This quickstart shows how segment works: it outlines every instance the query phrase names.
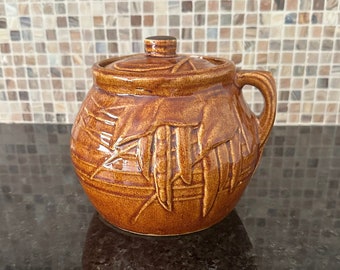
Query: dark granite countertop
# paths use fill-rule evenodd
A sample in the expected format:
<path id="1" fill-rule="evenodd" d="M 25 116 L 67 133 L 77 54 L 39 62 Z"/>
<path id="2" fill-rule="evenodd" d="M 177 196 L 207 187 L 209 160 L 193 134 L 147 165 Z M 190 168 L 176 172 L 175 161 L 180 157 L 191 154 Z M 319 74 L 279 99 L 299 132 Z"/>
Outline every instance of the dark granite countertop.
<path id="1" fill-rule="evenodd" d="M 0 124 L 0 269 L 268 269 L 340 269 L 340 127 L 274 127 L 266 148 L 260 165 L 235 210 L 222 222 L 207 230 L 189 235 L 176 237 L 142 237 L 119 231 L 103 224 L 86 197 L 74 174 L 69 155 L 69 143 L 70 125 L 12 125 Z"/>

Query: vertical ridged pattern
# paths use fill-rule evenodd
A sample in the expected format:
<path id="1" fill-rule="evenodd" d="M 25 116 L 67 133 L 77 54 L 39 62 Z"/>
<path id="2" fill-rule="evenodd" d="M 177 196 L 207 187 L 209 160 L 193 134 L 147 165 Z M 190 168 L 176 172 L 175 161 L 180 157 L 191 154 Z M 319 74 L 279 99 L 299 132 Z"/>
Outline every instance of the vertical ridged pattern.
<path id="1" fill-rule="evenodd" d="M 175 129 L 176 135 L 177 148 L 176 149 L 177 161 L 177 165 L 179 169 L 179 174 L 181 177 L 184 183 L 188 184 L 188 185 L 192 183 L 192 167 L 191 169 L 192 164 L 191 141 L 191 127 L 179 127 Z"/>
<path id="2" fill-rule="evenodd" d="M 150 161 L 152 156 L 152 146 L 153 136 L 151 135 L 141 137 L 138 141 L 137 152 L 138 161 L 141 169 L 141 172 L 145 178 L 149 181 L 150 181 L 151 175 Z"/>
<path id="3" fill-rule="evenodd" d="M 240 172 L 242 164 L 242 154 L 240 140 L 240 132 L 239 129 L 231 141 L 230 139 L 230 148 L 231 158 L 230 163 L 231 161 L 232 172 L 230 182 L 230 192 L 233 192 L 235 187 L 237 186 L 237 182 Z"/>
<path id="4" fill-rule="evenodd" d="M 229 157 L 230 155 L 226 143 L 224 143 L 219 146 L 216 148 L 219 164 L 219 170 L 220 186 L 220 190 L 227 188 L 229 180 L 229 174 L 230 168 Z"/>
<path id="5" fill-rule="evenodd" d="M 159 126 L 156 130 L 154 136 L 153 166 L 154 179 L 156 190 L 157 197 L 160 203 L 163 207 L 169 211 L 173 210 L 172 209 L 172 185 L 171 180 L 172 176 L 171 159 L 171 132 L 170 127 L 165 125 L 166 126 Z"/>
<path id="6" fill-rule="evenodd" d="M 214 149 L 209 152 L 209 154 L 204 157 L 202 161 L 203 169 L 204 188 L 203 201 L 203 217 L 204 217 L 208 214 L 212 207 L 215 201 L 218 192 L 219 186 L 219 177 L 218 162 L 216 152 Z"/>

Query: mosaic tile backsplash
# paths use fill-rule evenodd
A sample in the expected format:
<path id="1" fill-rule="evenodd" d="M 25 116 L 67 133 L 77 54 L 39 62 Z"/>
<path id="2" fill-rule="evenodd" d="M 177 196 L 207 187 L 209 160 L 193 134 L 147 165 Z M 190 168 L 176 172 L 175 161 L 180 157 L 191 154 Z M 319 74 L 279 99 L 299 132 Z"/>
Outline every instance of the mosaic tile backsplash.
<path id="1" fill-rule="evenodd" d="M 92 83 L 91 66 L 95 61 L 114 56 L 143 52 L 143 39 L 148 36 L 157 35 L 172 35 L 178 38 L 178 53 L 212 55 L 232 59 L 238 67 L 245 69 L 261 69 L 271 71 L 276 79 L 278 91 L 277 125 L 298 124 L 340 124 L 340 27 L 340 6 L 338 0 L 272 0 L 173 1 L 159 0 L 152 1 L 40 0 L 0 0 L 0 122 L 72 123 L 81 103 Z M 260 92 L 246 87 L 244 94 L 251 108 L 257 113 L 261 112 L 262 100 Z"/>

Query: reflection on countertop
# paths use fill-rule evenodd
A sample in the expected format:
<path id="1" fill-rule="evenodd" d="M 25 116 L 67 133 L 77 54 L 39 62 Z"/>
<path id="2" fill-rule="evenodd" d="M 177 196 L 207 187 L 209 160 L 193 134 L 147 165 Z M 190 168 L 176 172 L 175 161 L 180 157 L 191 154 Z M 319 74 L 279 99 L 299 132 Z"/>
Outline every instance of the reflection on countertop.
<path id="1" fill-rule="evenodd" d="M 103 223 L 102 219 L 95 213 L 89 226 L 83 251 L 82 263 L 83 269 L 102 269 L 110 266 L 110 269 L 228 269 L 256 269 L 254 254 L 252 252 L 252 246 L 245 229 L 235 210 L 223 221 L 208 229 L 197 233 L 179 236 L 160 237 L 144 236 L 134 234 L 122 231 Z"/>
<path id="2" fill-rule="evenodd" d="M 179 237 L 147 237 L 130 234 L 108 226 L 102 222 L 89 202 L 74 174 L 69 155 L 69 147 L 70 125 L 48 125 L 0 124 L 0 246 L 0 265 L 5 269 L 340 269 L 340 127 L 325 126 L 275 127 L 267 144 L 261 163 L 241 200 L 234 211 L 220 223 L 205 231 Z"/>

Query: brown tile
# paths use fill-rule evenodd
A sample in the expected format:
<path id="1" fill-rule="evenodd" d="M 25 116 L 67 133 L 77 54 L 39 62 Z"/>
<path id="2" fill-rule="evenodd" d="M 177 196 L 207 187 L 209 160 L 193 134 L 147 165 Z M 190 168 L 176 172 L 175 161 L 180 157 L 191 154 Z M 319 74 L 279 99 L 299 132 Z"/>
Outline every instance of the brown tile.
<path id="1" fill-rule="evenodd" d="M 296 31 L 296 35 L 299 39 L 302 38 L 307 38 L 309 35 L 309 26 L 297 26 Z"/>
<path id="2" fill-rule="evenodd" d="M 182 12 L 192 12 L 193 8 L 193 4 L 192 2 L 194 1 L 183 1 L 181 2 Z"/>
<path id="3" fill-rule="evenodd" d="M 207 8 L 208 12 L 217 12 L 219 9 L 220 1 L 208 1 L 208 3 Z"/>
<path id="4" fill-rule="evenodd" d="M 131 26 L 135 27 L 140 26 L 141 26 L 142 21 L 142 17 L 139 15 L 134 15 L 130 17 L 131 22 L 130 20 Z"/>
<path id="5" fill-rule="evenodd" d="M 6 79 L 6 84 L 7 90 L 13 90 L 17 88 L 16 86 L 16 82 L 14 80 L 10 79 Z M 11 96 L 14 97 L 14 95 Z"/>
<path id="6" fill-rule="evenodd" d="M 200 39 L 204 39 L 205 37 L 205 29 L 197 28 L 194 29 L 194 34 L 195 40 Z"/>
<path id="7" fill-rule="evenodd" d="M 286 3 L 286 9 L 289 10 L 297 10 L 298 6 L 298 3 L 300 2 L 292 0 L 287 0 Z"/>
<path id="8" fill-rule="evenodd" d="M 43 105 L 45 113 L 46 112 L 54 112 L 54 108 L 53 103 L 44 103 Z"/>
<path id="9" fill-rule="evenodd" d="M 237 27 L 233 28 L 232 34 L 232 38 L 237 40 L 242 39 L 243 39 L 243 30 L 244 32 L 243 28 L 235 28 Z"/>
<path id="10" fill-rule="evenodd" d="M 219 22 L 219 16 L 216 14 L 209 14 L 208 17 L 208 21 L 207 21 L 209 26 L 211 27 L 212 26 L 217 26 Z"/>
<path id="11" fill-rule="evenodd" d="M 325 26 L 323 29 L 323 36 L 329 38 L 333 38 L 335 34 L 336 30 L 336 27 L 334 26 Z"/>
<path id="12" fill-rule="evenodd" d="M 286 103 L 280 103 L 279 102 L 277 111 L 280 113 L 287 113 L 288 111 L 288 104 Z"/>
<path id="13" fill-rule="evenodd" d="M 258 15 L 256 14 L 250 14 L 246 15 L 246 25 L 252 25 L 256 26 L 258 23 Z"/>
<path id="14" fill-rule="evenodd" d="M 66 92 L 65 95 L 65 99 L 67 102 L 76 101 L 76 97 L 75 92 Z"/>
<path id="15" fill-rule="evenodd" d="M 300 112 L 301 106 L 301 104 L 299 103 L 293 103 L 289 104 L 288 108 L 288 112 L 291 113 L 296 113 Z"/>
<path id="16" fill-rule="evenodd" d="M 231 60 L 232 58 L 232 61 L 236 64 L 238 64 L 242 62 L 242 54 L 233 54 Z"/>
<path id="17" fill-rule="evenodd" d="M 233 10 L 232 9 L 232 7 L 233 1 L 231 0 L 221 0 L 220 2 L 220 6 L 222 10 L 229 11 Z"/>
<path id="18" fill-rule="evenodd" d="M 270 11 L 271 9 L 271 5 L 272 1 L 270 0 L 260 0 L 260 10 L 263 11 Z"/>
<path id="19" fill-rule="evenodd" d="M 62 70 L 62 77 L 67 78 L 72 78 L 73 75 L 72 68 L 66 67 L 65 66 Z"/>
<path id="20" fill-rule="evenodd" d="M 229 27 L 222 27 L 224 28 L 220 28 L 220 37 L 224 39 L 229 39 L 231 34 L 231 28 Z"/>
<path id="21" fill-rule="evenodd" d="M 314 0 L 313 3 L 313 10 L 323 10 L 324 8 L 324 0 Z"/>
<path id="22" fill-rule="evenodd" d="M 57 17 L 57 25 L 59 28 L 63 28 L 67 27 L 67 18 L 65 17 Z"/>
<path id="23" fill-rule="evenodd" d="M 217 49 L 217 42 L 209 41 L 211 42 L 207 42 L 207 52 L 216 53 Z"/>
<path id="24" fill-rule="evenodd" d="M 93 19 L 93 24 L 95 27 L 99 27 L 104 26 L 104 20 L 103 16 L 94 16 Z"/>
<path id="25" fill-rule="evenodd" d="M 32 114 L 28 113 L 23 113 L 22 115 L 23 121 L 28 122 L 32 122 L 33 119 Z"/>
<path id="26" fill-rule="evenodd" d="M 0 29 L 6 29 L 7 27 L 7 22 L 6 18 L 0 18 Z"/>
<path id="27" fill-rule="evenodd" d="M 146 26 L 153 26 L 154 24 L 154 16 L 152 15 L 145 15 L 143 18 L 143 25 Z M 171 23 L 170 24 L 171 26 Z"/>
<path id="28" fill-rule="evenodd" d="M 312 122 L 315 123 L 323 123 L 324 121 L 324 115 L 322 114 L 313 114 L 312 117 Z"/>
<path id="29" fill-rule="evenodd" d="M 257 54 L 256 60 L 257 58 L 256 64 L 265 64 L 269 61 L 267 61 L 268 54 Z"/>
<path id="30" fill-rule="evenodd" d="M 268 49 L 268 45 L 269 47 L 268 41 L 264 40 L 261 40 L 257 41 L 256 47 L 258 52 L 266 52 Z"/>
<path id="31" fill-rule="evenodd" d="M 8 100 L 10 101 L 14 101 L 18 100 L 18 97 L 17 92 L 13 91 L 7 91 Z M 8 88 L 9 83 L 6 81 L 7 85 L 7 89 L 10 90 L 12 89 Z"/>
<path id="32" fill-rule="evenodd" d="M 247 27 L 246 30 L 245 34 L 246 38 L 256 38 L 257 34 L 257 28 L 255 27 Z"/>
<path id="33" fill-rule="evenodd" d="M 70 44 L 66 42 L 62 42 L 60 43 L 59 44 L 59 52 L 62 53 L 69 53 L 71 51 L 70 46 Z"/>
<path id="34" fill-rule="evenodd" d="M 62 89 L 62 81 L 61 80 L 57 80 L 53 79 L 52 82 L 53 89 Z"/>
<path id="35" fill-rule="evenodd" d="M 117 40 L 117 30 L 115 29 L 107 29 L 106 32 L 106 36 L 107 40 Z"/>
<path id="36" fill-rule="evenodd" d="M 5 54 L 5 53 L 7 54 L 11 52 L 10 48 L 10 44 L 6 43 L 0 43 L 0 52 Z"/>
<path id="37" fill-rule="evenodd" d="M 296 52 L 295 55 L 295 64 L 304 64 L 306 62 L 306 58 L 307 56 L 305 52 Z"/>
<path id="38" fill-rule="evenodd" d="M 280 87 L 284 89 L 289 89 L 290 87 L 291 79 L 285 78 L 286 79 L 281 79 L 280 82 Z M 283 100 L 283 96 L 281 96 L 282 101 Z M 288 96 L 287 94 L 287 99 L 284 100 L 288 100 Z M 282 94 L 284 93 L 283 91 Z"/>
<path id="39" fill-rule="evenodd" d="M 310 17 L 311 17 L 310 13 L 306 12 L 302 12 L 298 14 L 298 23 L 301 24 L 308 24 L 310 21 Z"/>
<path id="40" fill-rule="evenodd" d="M 338 112 L 339 108 L 339 104 L 337 103 L 329 103 L 331 104 L 327 104 L 326 109 L 326 113 L 330 113 L 334 114 L 332 113 L 336 114 Z"/>
<path id="41" fill-rule="evenodd" d="M 153 13 L 154 11 L 154 2 L 150 1 L 143 1 L 143 9 L 144 13 Z"/>

